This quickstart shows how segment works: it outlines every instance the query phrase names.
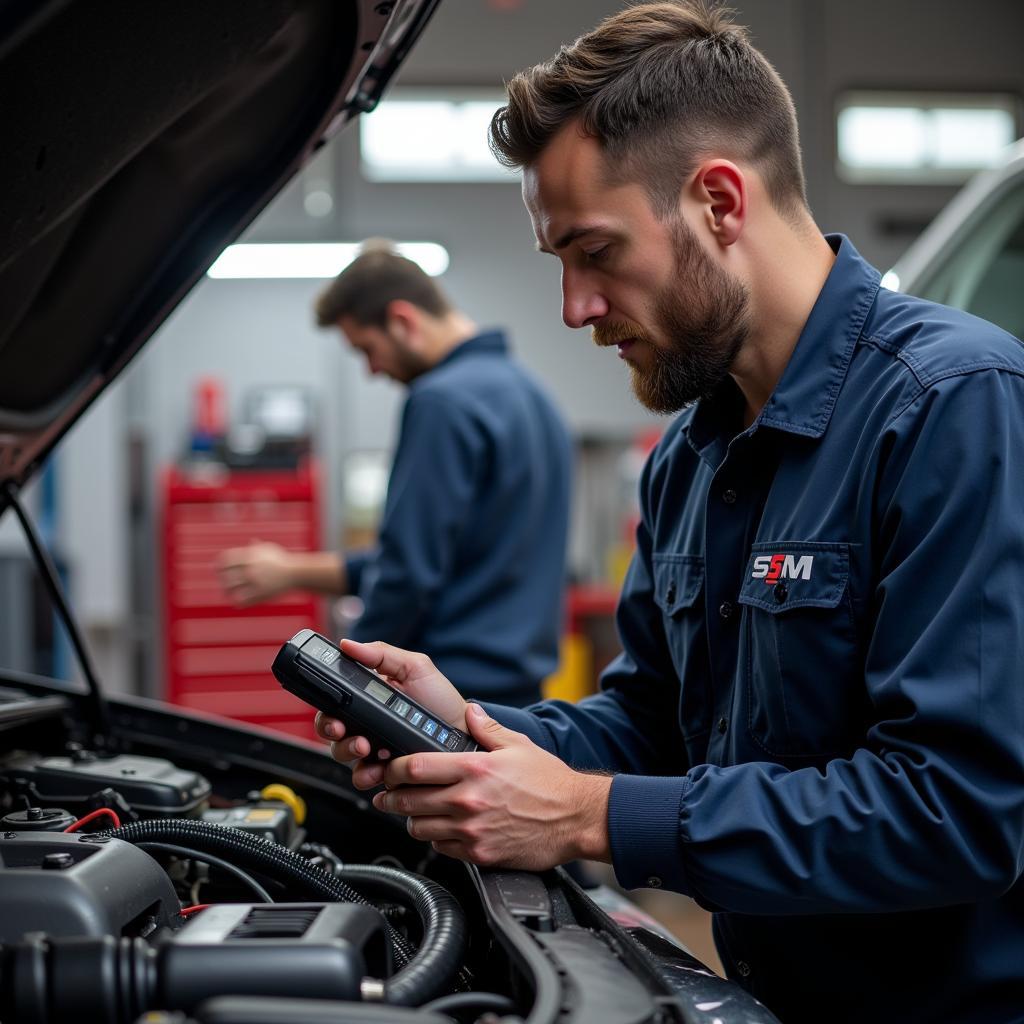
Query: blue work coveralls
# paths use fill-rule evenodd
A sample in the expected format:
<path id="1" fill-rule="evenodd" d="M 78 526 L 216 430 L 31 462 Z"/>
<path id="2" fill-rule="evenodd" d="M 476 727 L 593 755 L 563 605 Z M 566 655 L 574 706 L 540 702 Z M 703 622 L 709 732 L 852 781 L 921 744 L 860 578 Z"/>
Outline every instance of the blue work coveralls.
<path id="1" fill-rule="evenodd" d="M 664 887 L 690 895 L 715 914 L 715 937 L 727 972 L 789 1024 L 1003 1024 L 1024 1020 L 1024 436 L 1024 348 L 1015 338 L 968 314 L 879 288 L 879 276 L 843 236 L 828 236 L 837 258 L 782 377 L 756 421 L 744 430 L 741 397 L 732 381 L 682 414 L 650 457 L 641 481 L 642 521 L 616 618 L 624 651 L 603 675 L 602 692 L 575 705 L 547 702 L 526 711 L 490 708 L 493 715 L 578 768 L 614 771 L 608 818 L 614 869 L 624 887 Z"/>
<path id="2" fill-rule="evenodd" d="M 350 633 L 355 640 L 380 640 L 429 654 L 439 669 L 468 694 L 520 705 L 539 699 L 541 681 L 557 667 L 565 576 L 572 452 L 568 430 L 548 394 L 511 356 L 503 332 L 492 330 L 465 341 L 409 385 L 376 549 L 346 555 L 349 588 L 362 598 L 366 609 Z"/>

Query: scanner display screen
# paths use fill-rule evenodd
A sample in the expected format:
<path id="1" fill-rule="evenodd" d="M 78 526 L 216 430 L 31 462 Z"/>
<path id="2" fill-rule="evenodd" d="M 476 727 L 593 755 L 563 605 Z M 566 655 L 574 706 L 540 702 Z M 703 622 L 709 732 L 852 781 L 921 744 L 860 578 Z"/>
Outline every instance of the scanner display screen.
<path id="1" fill-rule="evenodd" d="M 389 687 L 375 680 L 370 680 L 366 685 L 366 692 L 382 703 L 387 703 L 392 694 L 392 692 Z"/>

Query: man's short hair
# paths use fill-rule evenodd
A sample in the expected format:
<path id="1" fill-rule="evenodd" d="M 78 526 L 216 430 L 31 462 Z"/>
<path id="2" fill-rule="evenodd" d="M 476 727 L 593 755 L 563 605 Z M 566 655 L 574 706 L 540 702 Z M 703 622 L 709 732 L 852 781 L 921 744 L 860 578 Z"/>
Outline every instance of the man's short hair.
<path id="1" fill-rule="evenodd" d="M 490 145 L 498 161 L 509 167 L 529 167 L 562 127 L 577 117 L 584 133 L 600 141 L 611 181 L 637 181 L 644 185 L 658 214 L 665 217 L 675 210 L 683 183 L 703 157 L 717 156 L 750 162 L 760 174 L 774 208 L 791 219 L 806 210 L 806 195 L 795 109 L 787 88 L 768 60 L 750 42 L 746 30 L 731 20 L 732 12 L 702 0 L 678 0 L 634 5 L 609 18 L 549 60 L 517 74 L 508 84 L 508 104 L 497 111 L 490 125 Z"/>
<path id="2" fill-rule="evenodd" d="M 395 299 L 408 301 L 434 317 L 443 317 L 451 311 L 451 304 L 435 281 L 414 262 L 400 255 L 385 243 L 364 243 L 363 251 L 318 296 L 315 305 L 316 322 L 319 327 L 333 327 L 341 317 L 350 317 L 362 326 L 386 327 L 387 308 Z"/>

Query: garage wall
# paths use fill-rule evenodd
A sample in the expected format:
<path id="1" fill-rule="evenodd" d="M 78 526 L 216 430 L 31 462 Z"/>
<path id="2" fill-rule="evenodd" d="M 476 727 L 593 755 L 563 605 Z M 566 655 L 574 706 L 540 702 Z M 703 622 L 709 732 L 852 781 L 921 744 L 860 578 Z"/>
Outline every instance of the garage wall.
<path id="1" fill-rule="evenodd" d="M 1024 36 L 1024 5 L 1012 0 L 933 0 L 927 4 L 910 0 L 859 0 L 858 4 L 838 1 L 801 0 L 799 12 L 806 42 L 799 72 L 804 85 L 798 103 L 812 204 L 820 225 L 849 233 L 862 253 L 884 270 L 894 261 L 957 190 L 948 186 L 858 186 L 841 183 L 833 172 L 834 132 L 833 105 L 837 93 L 849 89 L 1009 91 L 1024 99 L 1024 61 L 1020 58 Z"/>
<path id="2" fill-rule="evenodd" d="M 304 237 L 356 239 L 370 235 L 440 241 L 452 257 L 443 282 L 457 302 L 480 323 L 508 325 L 517 354 L 550 385 L 575 430 L 591 435 L 625 437 L 641 425 L 658 422 L 638 406 L 625 385 L 626 370 L 610 352 L 595 349 L 587 332 L 572 332 L 561 323 L 558 262 L 534 252 L 534 239 L 517 184 L 373 184 L 360 179 L 357 130 L 344 133 L 306 174 L 310 178 L 328 178 L 335 183 L 335 210 L 331 218 L 315 221 L 303 212 L 301 181 L 287 191 L 251 233 L 252 240 L 271 241 Z M 617 2 L 543 2 L 527 0 L 517 9 L 495 9 L 483 0 L 445 0 L 396 83 L 400 85 L 497 85 L 520 68 L 550 55 L 563 43 L 623 5 Z M 770 16 L 762 16 L 761 30 L 787 64 L 795 61 L 797 42 L 792 33 L 795 5 L 791 0 L 772 0 Z"/>
<path id="3" fill-rule="evenodd" d="M 844 185 L 832 173 L 835 94 L 849 88 L 1024 90 L 1024 65 L 1018 52 L 1024 35 L 1024 5 L 1012 0 L 859 0 L 735 0 L 741 19 L 790 85 L 800 116 L 811 203 L 821 227 L 849 232 L 864 255 L 885 270 L 955 190 L 948 187 L 887 188 Z M 304 173 L 333 181 L 336 207 L 330 217 L 314 220 L 303 211 L 301 181 L 291 185 L 248 233 L 251 240 L 266 241 L 350 240 L 372 235 L 440 241 L 450 250 L 451 268 L 442 281 L 457 302 L 481 323 L 507 326 L 519 356 L 547 383 L 579 435 L 628 438 L 637 428 L 658 422 L 638 407 L 626 386 L 624 369 L 612 353 L 595 350 L 585 332 L 571 332 L 560 323 L 558 272 L 554 259 L 534 253 L 531 229 L 515 184 L 433 185 L 368 184 L 358 174 L 357 132 L 351 127 Z M 391 446 L 401 392 L 394 384 L 368 380 L 362 365 L 331 336 L 311 327 L 310 304 L 319 282 L 244 282 L 204 280 L 132 366 L 122 382 L 126 400 L 97 406 L 89 416 L 87 449 L 111 453 L 103 462 L 118 494 L 126 491 L 128 428 L 145 450 L 146 492 L 155 495 L 157 467 L 178 456 L 185 442 L 192 390 L 198 377 L 210 373 L 222 377 L 234 412 L 247 386 L 274 381 L 309 384 L 322 397 L 318 445 L 328 477 L 324 543 L 338 536 L 339 460 L 351 449 Z M 544 58 L 623 4 L 613 0 L 503 0 L 446 0 L 395 84 L 497 85 L 519 68 Z M 148 589 L 141 599 L 121 577 L 125 559 L 111 559 L 116 573 L 95 572 L 96 552 L 124 548 L 130 535 L 127 510 L 108 510 L 86 529 L 69 529 L 63 541 L 73 576 L 76 606 L 112 651 L 118 646 L 110 609 L 120 605 L 142 612 L 129 628 L 136 644 L 150 640 L 159 582 L 154 574 L 156 522 L 148 508 L 150 534 L 140 543 Z M 89 508 L 89 475 L 69 471 L 62 476 L 61 502 L 69 509 Z M 153 674 L 146 671 L 143 689 L 153 689 Z"/>
<path id="4" fill-rule="evenodd" d="M 1024 94 L 1024 62 L 1019 61 L 1018 44 L 1024 37 L 1024 6 L 1008 0 L 936 0 L 930 3 L 884 0 L 739 0 L 740 17 L 790 85 L 800 114 L 812 206 L 823 229 L 848 231 L 862 252 L 885 270 L 956 189 L 948 187 L 884 187 L 843 185 L 833 174 L 833 103 L 838 91 L 852 87 L 1012 89 Z M 594 349 L 585 332 L 571 332 L 560 323 L 557 263 L 534 252 L 532 232 L 516 184 L 368 184 L 358 171 L 358 134 L 354 127 L 342 134 L 305 174 L 333 181 L 335 209 L 327 219 L 310 218 L 303 209 L 301 181 L 288 188 L 248 234 L 253 241 L 355 239 L 371 235 L 440 241 L 450 252 L 452 265 L 442 281 L 458 303 L 481 323 L 507 325 L 519 356 L 549 384 L 577 432 L 623 437 L 653 419 L 639 408 L 624 385 L 625 371 L 612 354 Z M 288 380 L 330 381 L 339 409 L 325 412 L 324 454 L 367 443 L 389 443 L 398 391 L 384 384 L 367 385 L 365 374 L 330 338 L 311 328 L 309 308 L 317 283 L 205 281 L 139 360 L 137 374 L 160 381 L 147 415 L 158 456 L 170 457 L 180 442 L 183 400 L 205 364 L 225 375 L 233 395 L 272 372 Z M 549 54 L 622 4 L 613 0 L 524 0 L 517 6 L 477 0 L 445 0 L 396 84 L 497 85 L 517 69 Z"/>

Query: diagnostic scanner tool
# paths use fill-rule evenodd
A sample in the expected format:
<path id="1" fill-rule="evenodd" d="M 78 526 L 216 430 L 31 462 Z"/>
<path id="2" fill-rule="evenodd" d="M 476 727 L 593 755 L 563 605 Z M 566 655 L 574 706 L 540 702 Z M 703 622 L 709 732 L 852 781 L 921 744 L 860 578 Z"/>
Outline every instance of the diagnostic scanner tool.
<path id="1" fill-rule="evenodd" d="M 283 687 L 322 712 L 344 722 L 348 731 L 368 738 L 374 750 L 383 748 L 396 755 L 424 752 L 472 752 L 478 749 L 477 744 L 463 732 L 443 722 L 434 714 L 391 686 L 377 674 L 345 654 L 335 645 L 316 632 L 305 628 L 284 644 L 274 660 L 272 671 Z"/>

